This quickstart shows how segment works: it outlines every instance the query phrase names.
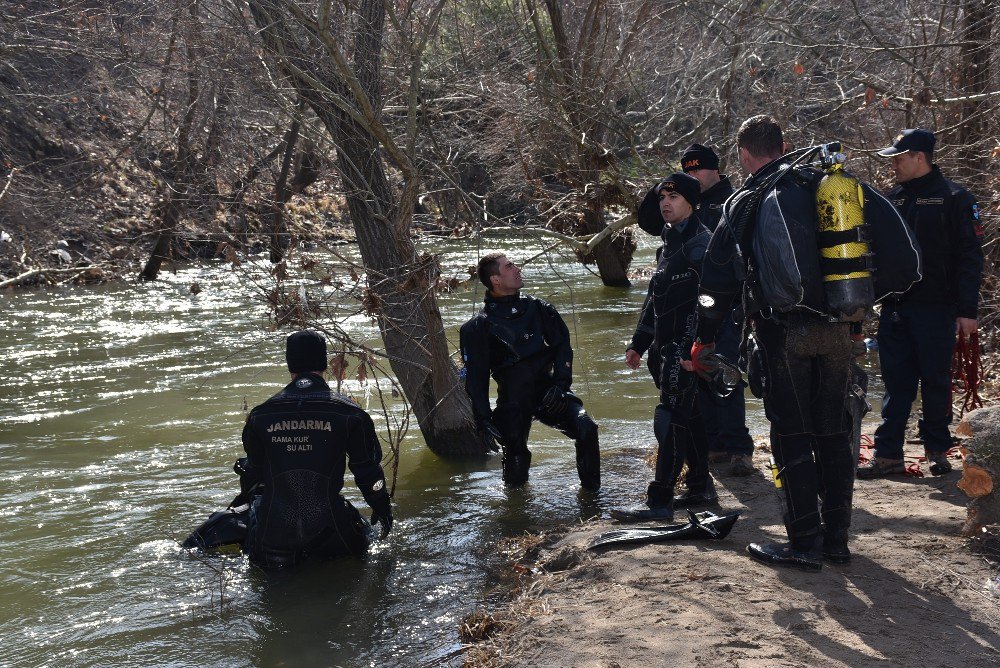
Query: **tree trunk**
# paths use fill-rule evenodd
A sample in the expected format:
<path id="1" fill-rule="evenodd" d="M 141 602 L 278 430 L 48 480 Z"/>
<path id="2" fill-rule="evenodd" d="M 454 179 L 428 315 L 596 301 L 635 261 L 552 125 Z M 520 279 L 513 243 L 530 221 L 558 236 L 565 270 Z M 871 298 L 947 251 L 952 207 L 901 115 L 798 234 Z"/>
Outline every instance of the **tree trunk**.
<path id="1" fill-rule="evenodd" d="M 485 454 L 485 445 L 475 431 L 470 402 L 449 355 L 443 324 L 433 291 L 437 263 L 433 257 L 418 256 L 409 234 L 409 215 L 397 207 L 406 205 L 406 198 L 394 196 L 383 169 L 379 145 L 372 128 L 350 115 L 325 93 L 330 91 L 359 110 L 363 107 L 344 80 L 329 68 L 320 69 L 329 60 L 318 57 L 290 30 L 277 0 L 251 0 L 249 5 L 270 52 L 284 55 L 281 64 L 295 87 L 323 123 L 337 147 L 337 167 L 343 181 L 347 203 L 367 275 L 369 294 L 365 304 L 377 319 L 391 366 L 412 406 L 425 441 L 432 450 L 443 455 Z M 354 72 L 372 109 L 381 108 L 381 42 L 385 17 L 383 0 L 362 0 L 358 9 L 360 15 L 354 49 Z"/>
<path id="2" fill-rule="evenodd" d="M 971 96 L 987 93 L 990 81 L 990 56 L 992 47 L 991 32 L 993 17 L 1000 5 L 996 0 L 964 0 L 964 22 L 960 69 L 962 73 L 964 94 Z M 985 98 L 963 102 L 961 112 L 962 123 L 959 128 L 958 143 L 964 155 L 962 170 L 966 178 L 979 181 L 984 178 L 988 160 L 988 140 L 992 139 L 988 134 L 990 101 Z"/>
<path id="3" fill-rule="evenodd" d="M 966 519 L 961 532 L 966 536 L 973 536 L 979 533 L 983 527 L 1000 523 L 1000 406 L 990 406 L 967 412 L 955 431 L 957 435 L 969 437 L 961 444 L 964 462 L 962 479 L 956 484 L 970 497 Z"/>
<path id="4" fill-rule="evenodd" d="M 590 255 L 596 263 L 603 284 L 612 287 L 627 287 L 631 285 L 627 274 L 636 245 L 628 231 L 619 234 L 613 238 L 608 238 L 596 246 Z M 584 232 L 590 234 L 598 233 L 606 227 L 606 223 L 600 210 L 588 207 L 585 213 Z"/>

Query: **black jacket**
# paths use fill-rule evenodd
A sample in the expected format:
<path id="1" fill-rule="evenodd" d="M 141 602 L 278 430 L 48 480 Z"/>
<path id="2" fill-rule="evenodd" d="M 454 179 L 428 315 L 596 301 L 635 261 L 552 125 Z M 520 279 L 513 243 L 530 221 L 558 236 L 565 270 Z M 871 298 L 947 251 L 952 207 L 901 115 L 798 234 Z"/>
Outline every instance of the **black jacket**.
<path id="1" fill-rule="evenodd" d="M 628 349 L 634 350 L 640 355 L 650 351 L 647 362 L 655 381 L 659 381 L 660 352 L 663 347 L 675 341 L 684 352 L 690 349 L 695 330 L 696 302 L 702 264 L 710 236 L 709 231 L 693 217 L 672 228 L 665 226 L 662 235 L 663 241 L 656 271 L 651 278 L 639 320 Z"/>
<path id="2" fill-rule="evenodd" d="M 573 357 L 568 328 L 554 307 L 543 300 L 519 293 L 511 296 L 496 298 L 487 293 L 483 310 L 460 328 L 460 346 L 465 369 L 465 387 L 472 401 L 474 415 L 478 419 L 488 418 L 491 413 L 489 398 L 489 380 L 491 373 L 502 390 L 508 370 L 517 368 L 519 378 L 531 378 L 537 382 L 550 382 L 559 386 L 564 390 L 569 390 L 572 382 L 572 361 Z"/>
<path id="3" fill-rule="evenodd" d="M 724 203 L 735 192 L 728 176 L 722 175 L 719 182 L 706 191 L 701 193 L 701 199 L 699 207 L 694 213 L 694 217 L 710 232 L 714 232 L 721 218 Z"/>
<path id="4" fill-rule="evenodd" d="M 243 445 L 248 457 L 247 478 L 264 484 L 257 512 L 258 524 L 267 545 L 287 549 L 299 549 L 334 524 L 335 504 L 342 504 L 340 493 L 344 485 L 345 465 L 349 467 L 367 503 L 381 515 L 391 514 L 389 496 L 381 463 L 382 451 L 370 416 L 348 398 L 332 392 L 322 377 L 316 374 L 302 374 L 278 393 L 250 412 L 242 434 Z"/>
<path id="5" fill-rule="evenodd" d="M 887 196 L 900 211 L 904 219 L 914 232 L 923 252 L 923 278 L 899 299 L 899 303 L 918 303 L 948 305 L 955 308 L 957 317 L 976 319 L 980 284 L 984 261 L 982 247 L 983 228 L 980 222 L 977 201 L 968 191 L 943 177 L 936 164 L 929 174 L 898 185 L 888 192 Z"/>

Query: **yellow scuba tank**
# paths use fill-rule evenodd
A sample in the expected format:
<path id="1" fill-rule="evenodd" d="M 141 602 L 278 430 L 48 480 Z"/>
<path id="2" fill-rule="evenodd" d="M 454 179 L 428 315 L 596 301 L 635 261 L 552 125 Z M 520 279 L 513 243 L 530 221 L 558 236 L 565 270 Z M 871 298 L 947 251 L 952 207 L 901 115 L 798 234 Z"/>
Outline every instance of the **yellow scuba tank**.
<path id="1" fill-rule="evenodd" d="M 823 162 L 825 174 L 818 185 L 815 197 L 818 221 L 818 242 L 827 304 L 831 317 L 844 321 L 862 321 L 874 303 L 874 286 L 872 276 L 872 256 L 864 219 L 864 196 L 860 182 L 843 171 L 844 156 L 840 153 L 829 154 L 824 151 Z"/>

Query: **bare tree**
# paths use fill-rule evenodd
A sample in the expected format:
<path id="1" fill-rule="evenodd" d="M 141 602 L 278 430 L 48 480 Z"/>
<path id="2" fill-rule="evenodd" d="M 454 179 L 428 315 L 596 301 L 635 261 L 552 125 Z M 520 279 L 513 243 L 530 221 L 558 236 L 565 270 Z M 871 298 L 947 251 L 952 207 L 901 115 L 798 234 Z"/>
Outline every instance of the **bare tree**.
<path id="1" fill-rule="evenodd" d="M 411 404 L 428 447 L 445 454 L 484 453 L 484 445 L 475 433 L 470 404 L 449 354 L 441 317 L 432 291 L 438 265 L 433 257 L 417 253 L 410 236 L 410 222 L 421 178 L 405 148 L 401 148 L 381 120 L 383 74 L 381 65 L 386 8 L 381 0 L 362 0 L 356 11 L 328 2 L 318 2 L 311 14 L 301 4 L 279 0 L 249 0 L 249 6 L 269 55 L 323 124 L 336 148 L 336 163 L 369 282 L 365 306 L 378 322 L 390 363 Z M 383 151 L 398 171 L 402 182 L 400 192 L 393 192 L 382 163 Z"/>

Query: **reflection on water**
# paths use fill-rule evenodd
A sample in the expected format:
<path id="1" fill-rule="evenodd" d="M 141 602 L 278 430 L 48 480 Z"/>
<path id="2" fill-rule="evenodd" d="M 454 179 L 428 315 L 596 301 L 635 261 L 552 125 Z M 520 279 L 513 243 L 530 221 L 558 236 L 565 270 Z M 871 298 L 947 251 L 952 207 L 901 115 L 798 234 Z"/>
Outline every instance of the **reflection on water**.
<path id="1" fill-rule="evenodd" d="M 644 284 L 627 291 L 602 288 L 597 278 L 573 261 L 558 258 L 526 267 L 527 291 L 554 302 L 570 325 L 576 353 L 574 388 L 601 426 L 605 488 L 597 498 L 579 497 L 572 443 L 541 424 L 533 427 L 531 483 L 522 490 L 506 490 L 500 482 L 499 460 L 443 461 L 424 448 L 415 429 L 406 438 L 395 501 L 398 519 L 393 534 L 365 560 L 340 560 L 279 577 L 266 577 L 237 556 L 207 559 L 181 551 L 176 542 L 213 510 L 225 506 L 238 487 L 230 465 L 241 452 L 238 438 L 246 410 L 284 385 L 282 333 L 265 332 L 265 316 L 239 278 L 222 265 L 179 271 L 154 284 L 5 294 L 0 319 L 4 373 L 0 381 L 0 514 L 3 530 L 0 666 L 121 665 L 219 666 L 328 665 L 449 665 L 459 663 L 457 625 L 491 587 L 497 539 L 598 516 L 610 506 L 637 499 L 649 474 L 640 460 L 652 438 L 650 420 L 656 395 L 645 371 L 628 372 L 622 360 L 644 293 Z M 453 349 L 457 347 L 457 328 L 478 309 L 482 291 L 469 288 L 440 298 Z M 445 275 L 465 275 L 476 254 L 456 245 L 441 253 Z M 507 246 L 514 258 L 535 254 L 544 244 L 531 240 Z M 351 334 L 364 337 L 375 333 L 370 321 L 353 317 Z M 757 403 L 750 406 L 754 432 L 764 432 Z M 645 247 L 636 262 L 651 263 L 652 247 Z M 346 494 L 364 506 L 349 479 Z M 202 289 L 196 296 L 187 287 L 196 280 Z M 347 387 L 365 400 L 356 382 Z"/>

